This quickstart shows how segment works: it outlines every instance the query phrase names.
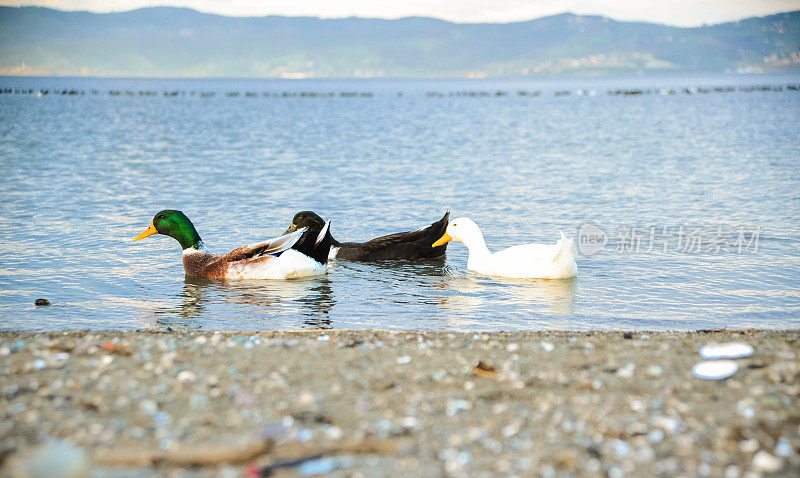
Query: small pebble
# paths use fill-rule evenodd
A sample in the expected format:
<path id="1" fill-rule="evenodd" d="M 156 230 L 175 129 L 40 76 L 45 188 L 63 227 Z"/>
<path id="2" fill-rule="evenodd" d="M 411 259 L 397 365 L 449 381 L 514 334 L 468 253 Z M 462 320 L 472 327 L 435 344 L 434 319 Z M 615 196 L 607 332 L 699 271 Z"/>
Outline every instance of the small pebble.
<path id="1" fill-rule="evenodd" d="M 404 428 L 410 429 L 415 428 L 418 426 L 418 420 L 416 417 L 412 416 L 405 416 L 401 421 L 401 426 Z"/>
<path id="2" fill-rule="evenodd" d="M 753 453 L 759 449 L 759 443 L 757 439 L 751 438 L 752 439 L 744 440 L 740 441 L 738 447 L 740 452 L 747 453 Z"/>
<path id="3" fill-rule="evenodd" d="M 751 419 L 755 417 L 755 411 L 752 406 L 748 405 L 745 401 L 738 401 L 737 404 L 737 410 L 740 416 L 747 419 Z"/>
<path id="4" fill-rule="evenodd" d="M 523 424 L 520 420 L 516 420 L 502 428 L 502 433 L 504 437 L 511 437 L 517 434 Z"/>
<path id="5" fill-rule="evenodd" d="M 392 429 L 394 425 L 393 424 L 391 420 L 387 419 L 382 419 L 384 420 L 379 421 L 377 426 L 379 430 L 384 431 L 388 431 Z"/>
<path id="6" fill-rule="evenodd" d="M 792 455 L 793 451 L 791 445 L 785 438 L 780 438 L 775 447 L 775 454 L 782 457 L 787 457 Z"/>
<path id="7" fill-rule="evenodd" d="M 461 399 L 452 399 L 447 401 L 446 412 L 447 416 L 453 416 L 460 411 L 467 410 L 472 408 L 471 404 L 465 400 Z"/>
<path id="8" fill-rule="evenodd" d="M 632 363 L 628 363 L 628 364 L 621 368 L 616 372 L 616 375 L 623 378 L 629 378 L 633 377 L 635 369 L 635 365 Z"/>
<path id="9" fill-rule="evenodd" d="M 341 428 L 336 426 L 331 426 L 327 428 L 325 433 L 326 437 L 331 440 L 338 440 L 342 438 L 344 434 Z"/>
<path id="10" fill-rule="evenodd" d="M 140 404 L 140 408 L 145 414 L 149 415 L 153 415 L 158 412 L 158 407 L 157 403 L 153 400 L 149 399 L 144 399 Z"/>
<path id="11" fill-rule="evenodd" d="M 679 421 L 673 418 L 665 416 L 653 416 L 650 421 L 652 425 L 660 428 L 669 433 L 674 433 L 677 431 L 681 424 Z"/>
<path id="12" fill-rule="evenodd" d="M 555 478 L 557 477 L 557 473 L 555 469 L 552 465 L 548 464 L 546 464 L 539 468 L 539 473 L 542 477 L 543 478 Z"/>
<path id="13" fill-rule="evenodd" d="M 196 381 L 197 377 L 193 372 L 186 370 L 184 370 L 177 374 L 177 380 L 180 382 L 192 382 Z"/>
<path id="14" fill-rule="evenodd" d="M 160 411 L 155 414 L 153 418 L 156 423 L 160 423 L 161 424 L 169 422 L 170 420 L 169 414 L 163 411 Z"/>
<path id="15" fill-rule="evenodd" d="M 725 469 L 723 473 L 723 477 L 726 478 L 737 478 L 740 476 L 740 472 L 739 468 L 735 465 L 730 465 L 725 468 Z"/>
<path id="16" fill-rule="evenodd" d="M 315 402 L 315 398 L 314 394 L 309 391 L 303 391 L 298 398 L 298 405 L 305 407 L 311 406 Z"/>
<path id="17" fill-rule="evenodd" d="M 637 455 L 640 460 L 645 461 L 651 461 L 656 457 L 655 452 L 652 448 L 648 446 L 644 446 L 637 450 Z"/>
<path id="18" fill-rule="evenodd" d="M 656 365 L 652 365 L 648 367 L 647 371 L 647 375 L 651 377 L 657 377 L 662 375 L 663 373 L 663 368 L 660 366 Z"/>
<path id="19" fill-rule="evenodd" d="M 614 451 L 618 458 L 622 458 L 627 454 L 629 450 L 629 446 L 626 442 L 622 440 L 617 439 L 612 441 L 612 447 Z"/>
<path id="20" fill-rule="evenodd" d="M 757 471 L 768 473 L 773 473 L 779 471 L 783 465 L 783 461 L 780 459 L 763 450 L 761 450 L 755 454 L 751 463 L 753 468 Z"/>

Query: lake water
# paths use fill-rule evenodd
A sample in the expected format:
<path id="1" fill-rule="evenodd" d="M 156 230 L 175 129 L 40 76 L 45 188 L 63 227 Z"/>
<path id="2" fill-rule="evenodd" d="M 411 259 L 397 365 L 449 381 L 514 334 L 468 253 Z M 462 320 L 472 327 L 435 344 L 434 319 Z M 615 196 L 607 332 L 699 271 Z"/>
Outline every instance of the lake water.
<path id="1" fill-rule="evenodd" d="M 0 328 L 31 330 L 76 329 L 164 329 L 261 330 L 323 327 L 446 330 L 617 329 L 800 328 L 800 92 L 786 87 L 800 83 L 800 76 L 739 76 L 516 80 L 154 80 L 0 77 L 0 172 Z M 360 240 L 425 226 L 451 209 L 453 217 L 470 216 L 482 227 L 490 250 L 527 242 L 555 242 L 560 230 L 582 241 L 578 278 L 570 281 L 510 281 L 467 274 L 465 246 L 451 242 L 445 261 L 362 264 L 337 261 L 322 278 L 287 281 L 204 282 L 184 280 L 179 244 L 163 235 L 132 243 L 159 209 L 181 209 L 192 219 L 205 242 L 217 253 L 282 233 L 298 210 L 313 210 L 332 221 L 332 231 L 338 240 Z M 40 296 L 53 302 L 48 308 L 33 306 Z M 642 89 L 642 94 L 607 94 L 617 90 Z M 77 90 L 77 95 L 53 94 L 53 90 Z"/>

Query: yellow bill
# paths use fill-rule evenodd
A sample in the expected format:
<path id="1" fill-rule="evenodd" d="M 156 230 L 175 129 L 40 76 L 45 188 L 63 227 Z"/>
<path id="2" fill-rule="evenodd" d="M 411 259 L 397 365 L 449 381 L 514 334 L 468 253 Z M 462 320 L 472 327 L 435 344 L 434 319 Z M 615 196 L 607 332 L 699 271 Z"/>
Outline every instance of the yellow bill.
<path id="1" fill-rule="evenodd" d="M 431 247 L 437 247 L 447 243 L 448 242 L 450 242 L 453 238 L 445 232 L 443 236 L 431 245 L 433 246 Z"/>
<path id="2" fill-rule="evenodd" d="M 147 237 L 157 233 L 158 232 L 152 222 L 151 222 L 148 228 L 143 232 L 136 236 L 133 240 L 136 241 Z"/>

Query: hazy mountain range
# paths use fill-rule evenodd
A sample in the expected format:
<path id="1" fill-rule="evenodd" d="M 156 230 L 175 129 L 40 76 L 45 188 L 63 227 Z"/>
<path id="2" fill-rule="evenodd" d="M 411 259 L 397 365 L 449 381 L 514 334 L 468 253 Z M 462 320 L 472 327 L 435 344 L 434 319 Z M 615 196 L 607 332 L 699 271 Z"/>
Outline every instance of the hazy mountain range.
<path id="1" fill-rule="evenodd" d="M 649 23 L 616 21 L 605 17 L 563 14 L 522 22 L 502 24 L 460 24 L 429 18 L 406 18 L 395 20 L 354 18 L 324 19 L 309 17 L 225 17 L 182 8 L 161 7 L 114 13 L 67 12 L 35 7 L 0 7 L 0 75 L 74 75 L 143 77 L 464 77 L 549 75 L 589 75 L 676 71 L 773 71 L 800 70 L 800 11 L 694 28 L 683 28 Z"/>

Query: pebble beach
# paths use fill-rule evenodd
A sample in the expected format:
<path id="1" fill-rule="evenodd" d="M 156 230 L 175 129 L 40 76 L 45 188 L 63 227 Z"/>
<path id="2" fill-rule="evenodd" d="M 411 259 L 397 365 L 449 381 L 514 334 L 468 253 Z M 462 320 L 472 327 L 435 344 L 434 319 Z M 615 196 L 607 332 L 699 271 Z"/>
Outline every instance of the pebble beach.
<path id="1" fill-rule="evenodd" d="M 40 333 L 0 332 L 0 455 L 2 476 L 376 476 L 797 476 L 800 471 L 800 364 L 797 331 L 577 332 L 452 333 L 345 330 L 253 333 L 75 331 Z M 733 360 L 735 370 L 728 378 L 702 379 L 692 369 L 704 360 L 697 354 L 703 345 L 732 342 L 750 345 L 754 354 Z"/>

